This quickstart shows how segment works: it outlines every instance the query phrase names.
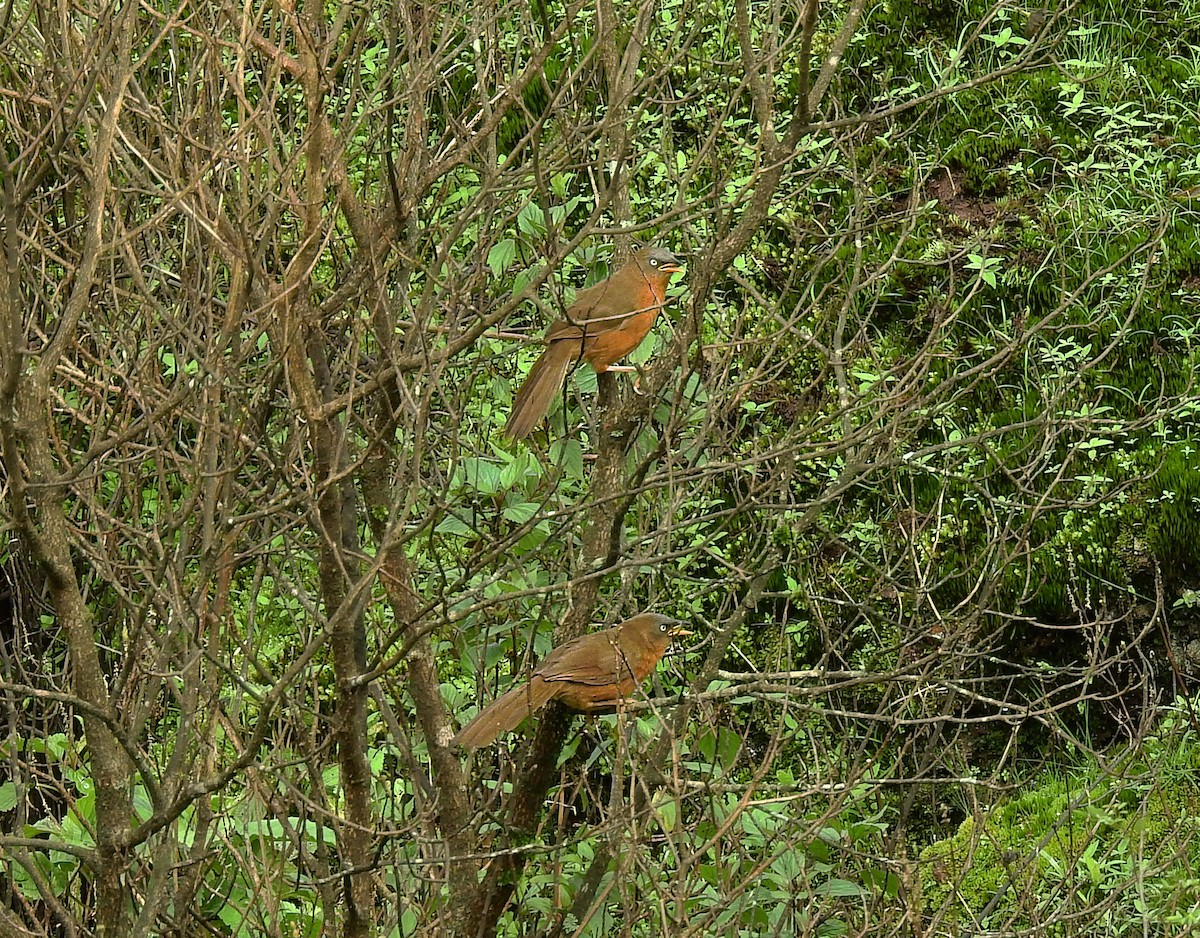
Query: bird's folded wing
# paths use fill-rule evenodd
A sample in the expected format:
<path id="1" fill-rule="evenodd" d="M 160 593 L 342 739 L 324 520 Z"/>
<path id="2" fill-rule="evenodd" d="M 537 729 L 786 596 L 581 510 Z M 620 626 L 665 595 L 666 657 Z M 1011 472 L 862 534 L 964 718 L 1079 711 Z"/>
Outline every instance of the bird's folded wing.
<path id="1" fill-rule="evenodd" d="M 537 669 L 536 674 L 546 682 L 565 681 L 588 685 L 612 684 L 630 677 L 633 671 L 625 661 L 619 647 L 607 642 L 598 647 L 590 643 L 581 649 L 573 641 L 554 651 Z"/>
<path id="2" fill-rule="evenodd" d="M 564 340 L 580 340 L 586 337 L 582 327 L 563 320 L 558 320 L 548 328 L 543 338 L 543 342 L 547 344 Z"/>

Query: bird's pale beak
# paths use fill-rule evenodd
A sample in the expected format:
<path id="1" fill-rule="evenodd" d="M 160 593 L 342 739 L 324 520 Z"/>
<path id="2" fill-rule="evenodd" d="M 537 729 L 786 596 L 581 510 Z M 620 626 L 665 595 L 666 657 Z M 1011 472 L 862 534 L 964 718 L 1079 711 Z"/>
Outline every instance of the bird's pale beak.
<path id="1" fill-rule="evenodd" d="M 685 628 L 686 623 L 678 620 L 675 620 L 672 626 L 669 630 L 668 635 L 672 637 L 687 637 L 695 633 Z"/>

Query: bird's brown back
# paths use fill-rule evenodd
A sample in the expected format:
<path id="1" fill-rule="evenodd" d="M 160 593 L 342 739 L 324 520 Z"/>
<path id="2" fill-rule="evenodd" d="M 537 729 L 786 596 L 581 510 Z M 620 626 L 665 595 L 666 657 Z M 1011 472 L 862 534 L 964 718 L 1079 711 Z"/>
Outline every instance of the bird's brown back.
<path id="1" fill-rule="evenodd" d="M 619 327 L 628 316 L 663 305 L 671 273 L 646 273 L 635 263 L 631 262 L 607 279 L 579 292 L 562 319 L 552 324 L 544 337 L 547 342 L 570 335 L 577 335 L 581 324 L 586 324 L 589 334 Z"/>
<path id="2" fill-rule="evenodd" d="M 673 274 L 679 270 L 678 261 L 670 252 L 660 248 L 648 248 L 638 252 L 629 262 L 605 280 L 579 292 L 562 319 L 551 324 L 544 337 L 545 343 L 567 340 L 594 341 L 595 337 L 614 330 L 633 330 L 641 333 L 633 347 L 644 338 L 658 310 L 665 303 L 667 287 Z"/>
<path id="3" fill-rule="evenodd" d="M 505 432 L 512 439 L 524 438 L 547 413 L 566 376 L 575 363 L 584 360 L 600 374 L 638 347 L 652 328 L 657 313 L 665 301 L 667 286 L 672 275 L 681 269 L 679 259 L 666 249 L 654 247 L 641 250 L 624 266 L 607 279 L 580 292 L 561 320 L 551 324 L 544 337 L 547 347 L 532 368 L 516 394 Z"/>
<path id="4" fill-rule="evenodd" d="M 628 696 L 654 670 L 672 640 L 673 632 L 663 624 L 675 621 L 653 614 L 640 614 L 617 627 L 579 637 L 553 650 L 535 671 L 535 677 L 555 686 L 554 697 L 573 709 L 587 711 L 611 708 L 617 700 Z"/>
<path id="5" fill-rule="evenodd" d="M 589 712 L 612 710 L 621 699 L 628 697 L 657 664 L 674 636 L 691 634 L 677 620 L 651 613 L 642 613 L 613 628 L 580 636 L 552 650 L 534 671 L 529 681 L 517 685 L 479 712 L 451 741 L 470 749 L 490 744 L 500 733 L 514 729 L 527 716 L 554 699 L 575 710 Z"/>

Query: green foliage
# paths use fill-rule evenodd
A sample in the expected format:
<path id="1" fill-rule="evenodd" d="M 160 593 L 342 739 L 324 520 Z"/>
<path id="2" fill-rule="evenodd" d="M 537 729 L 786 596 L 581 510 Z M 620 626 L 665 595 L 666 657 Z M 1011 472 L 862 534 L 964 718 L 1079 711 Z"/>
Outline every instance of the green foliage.
<path id="1" fill-rule="evenodd" d="M 661 833 L 640 847 L 639 866 L 653 865 L 655 875 L 632 883 L 626 876 L 631 856 L 625 851 L 611 861 L 601 883 L 602 892 L 621 891 L 623 883 L 636 889 L 639 903 L 666 907 L 673 921 L 705 922 L 713 933 L 748 936 L 774 932 L 792 934 L 811 930 L 826 937 L 847 934 L 862 926 L 862 909 L 869 902 L 891 903 L 897 899 L 900 880 L 876 858 L 888 826 L 878 814 L 864 813 L 870 798 L 865 786 L 836 818 L 829 818 L 821 808 L 795 810 L 793 798 L 781 798 L 777 804 L 752 804 L 732 793 L 714 798 L 702 813 L 692 799 L 661 793 L 654 803 L 654 823 Z M 559 915 L 571 905 L 596 854 L 595 838 L 584 835 L 554 851 L 554 864 L 525 876 L 519 907 L 549 916 Z M 584 925 L 582 935 L 608 935 L 619 921 L 630 935 L 661 934 L 652 916 L 629 920 L 614 900 Z M 672 882 L 680 850 L 690 857 L 699 890 L 692 890 L 680 908 Z M 738 744 L 730 738 L 724 755 L 701 742 L 697 767 L 701 774 L 721 775 L 719 764 L 705 762 L 707 750 L 717 759 L 731 759 Z M 783 792 L 793 789 L 800 781 L 784 770 L 774 780 Z M 519 934 L 519 915 L 505 918 L 501 934 Z M 805 840 L 797 842 L 799 831 L 808 832 Z M 573 928 L 580 924 L 567 915 Z"/>
<path id="2" fill-rule="evenodd" d="M 195 898 L 202 915 L 212 926 L 224 925 L 224 934 L 246 938 L 274 930 L 304 936 L 324 935 L 320 908 L 295 862 L 297 845 L 308 851 L 327 849 L 335 843 L 334 830 L 309 818 L 274 816 L 267 806 L 246 795 L 214 797 L 209 809 L 224 818 L 223 846 L 233 856 L 253 860 L 253 865 L 234 862 L 209 867 Z M 39 787 L 38 791 L 18 793 L 12 783 L 0 784 L 0 817 L 11 817 L 19 797 L 34 800 L 66 798 L 62 817 L 44 816 L 14 834 L 85 851 L 95 847 L 96 797 L 92 775 L 83 757 L 84 743 L 57 733 L 44 739 L 20 740 L 15 753 L 0 748 L 0 756 L 45 762 L 57 776 L 59 788 Z M 72 853 L 52 848 L 28 853 L 28 859 L 58 900 L 70 909 L 84 906 L 95 871 Z M 195 806 L 186 809 L 181 817 L 176 848 L 181 859 L 191 849 L 201 810 Z M 41 887 L 22 863 L 11 863 L 12 885 L 31 901 L 37 901 Z M 131 799 L 136 815 L 130 818 L 131 826 L 149 819 L 153 812 L 148 792 L 139 786 Z M 147 845 L 136 847 L 134 863 L 148 865 L 152 859 Z M 259 877 L 270 872 L 275 885 L 265 895 Z M 338 789 L 336 773 L 325 780 L 331 794 Z"/>
<path id="3" fill-rule="evenodd" d="M 654 219 L 637 235 L 681 247 L 714 244 L 745 218 L 767 168 L 733 10 L 659 2 L 635 77 L 654 92 L 612 103 L 591 8 L 501 6 L 482 32 L 473 7 L 442 22 L 440 67 L 425 72 L 424 49 L 395 44 L 387 5 L 331 40 L 326 106 L 346 161 L 349 190 L 397 228 L 404 257 L 359 262 L 350 212 L 338 205 L 302 290 L 291 279 L 306 240 L 307 164 L 305 90 L 254 44 L 201 53 L 201 26 L 143 64 L 132 114 L 177 108 L 173 95 L 224 55 L 254 76 L 245 98 L 216 95 L 214 130 L 180 134 L 197 148 L 207 133 L 244 149 L 207 153 L 169 210 L 209 224 L 193 194 L 253 192 L 256 171 L 285 181 L 247 204 L 232 230 L 252 249 L 266 224 L 277 271 L 253 281 L 253 315 L 223 328 L 204 317 L 234 299 L 234 274 L 217 263 L 195 284 L 204 314 L 176 324 L 166 293 L 197 264 L 187 255 L 157 257 L 128 277 L 106 253 L 120 303 L 98 298 L 78 355 L 56 375 L 52 441 L 69 491 L 65 511 L 105 655 L 127 660 L 113 693 L 146 708 L 132 740 L 167 765 L 195 727 L 182 719 L 193 660 L 224 722 L 184 761 L 231 763 L 283 675 L 259 764 L 161 834 L 181 857 L 213 812 L 222 826 L 206 843 L 197 904 L 204 922 L 229 934 L 320 934 L 329 926 L 310 858 L 338 869 L 333 825 L 344 794 L 333 754 L 335 673 L 323 641 L 322 587 L 354 580 L 323 552 L 358 532 L 354 562 L 403 560 L 426 633 L 447 705 L 457 719 L 546 650 L 572 590 L 602 574 L 605 618 L 648 605 L 722 624 L 758 574 L 766 574 L 761 619 L 739 630 L 724 667 L 766 670 L 825 665 L 884 673 L 907 668 L 926 620 L 968 621 L 961 674 L 934 660 L 911 698 L 876 676 L 803 704 L 774 691 L 721 699 L 674 744 L 673 780 L 638 818 L 609 817 L 611 779 L 661 730 L 661 715 L 645 715 L 630 732 L 632 758 L 602 720 L 601 742 L 574 736 L 563 759 L 562 827 L 540 831 L 505 930 L 521 935 L 571 908 L 605 839 L 617 846 L 599 884 L 601 913 L 581 933 L 607 934 L 632 900 L 720 934 L 860 934 L 900 894 L 887 836 L 904 816 L 878 765 L 902 769 L 917 726 L 966 716 L 943 706 L 950 692 L 1029 648 L 995 649 L 976 634 L 1020 634 L 1012 622 L 1075 623 L 1148 593 L 1159 568 L 1173 609 L 1192 607 L 1200 561 L 1200 467 L 1195 436 L 1200 246 L 1190 188 L 1199 184 L 1197 10 L 1182 2 L 1143 18 L 1092 1 L 1075 7 L 1053 57 L 981 84 L 975 77 L 1014 65 L 1029 48 L 1024 11 L 980 1 L 870 4 L 838 72 L 826 119 L 876 114 L 860 128 L 825 122 L 799 140 L 760 232 L 717 278 L 706 307 L 690 311 L 683 284 L 633 363 L 659 362 L 672 345 L 672 316 L 697 315 L 700 342 L 625 452 L 633 491 L 612 570 L 580 569 L 591 514 L 593 373 L 577 370 L 550 414 L 550 431 L 516 447 L 498 437 L 515 389 L 541 349 L 533 340 L 581 289 L 612 271 L 611 223 Z M 1052 777 L 924 851 L 924 907 L 966 926 L 1046 925 L 1057 903 L 1100 907 L 1136 880 L 1144 914 L 1183 928 L 1195 924 L 1194 778 L 1195 746 L 1168 723 L 1119 767 L 1136 785 L 1086 764 Z M 383 694 L 368 707 L 372 795 L 390 833 L 429 830 L 430 773 L 403 657 L 411 625 L 373 578 L 362 598 Z M 362 495 L 378 452 L 394 450 L 390 495 L 338 533 L 319 512 L 332 484 L 314 466 L 310 419 L 274 396 L 319 349 L 332 396 L 376 382 L 389 392 L 339 411 L 334 460 Z M 53 732 L 4 755 L 51 764 L 68 803 L 20 833 L 90 848 L 96 800 L 80 741 Z M 393 935 L 420 935 L 425 914 L 444 900 L 426 842 L 395 836 L 379 874 L 395 901 Z M 140 177 L 114 176 L 111 214 L 152 245 L 160 179 L 134 159 Z M 49 849 L 31 857 L 54 896 L 82 905 L 88 873 L 75 856 Z M 772 131 L 785 135 L 799 111 L 798 51 L 785 43 L 763 75 L 784 102 Z M 444 164 L 413 203 L 392 204 L 395 164 L 425 148 Z M 496 308 L 511 314 L 459 355 L 425 370 L 385 363 L 435 355 Z M 66 211 L 31 299 L 69 291 Z M 787 3 L 773 22 L 750 20 L 751 42 L 764 48 L 798 27 Z M 270 302 L 276 288 L 312 316 L 305 348 Z M 619 105 L 629 138 L 618 163 L 596 121 Z M 365 278 L 382 301 L 330 314 L 324 306 Z M 245 107 L 269 114 L 280 140 L 258 140 Z M 12 888 L 36 903 L 41 885 L 17 864 Z M 0 816 L 17 817 L 22 790 L 2 781 Z M 609 187 L 618 171 L 631 216 L 614 219 Z M 133 786 L 131 824 L 150 814 L 149 790 Z M 154 278 L 142 309 L 122 292 L 139 277 Z M 496 107 L 508 107 L 493 138 L 472 138 Z M 205 342 L 225 328 L 240 338 L 207 359 Z M 65 167 L 88 162 L 55 137 L 55 159 Z M 1072 662 L 1086 654 L 1073 633 L 1054 650 Z M 122 153 L 154 154 L 122 125 Z M 480 792 L 506 794 L 509 776 L 489 774 Z M 1146 859 L 1170 835 L 1179 839 L 1177 856 Z M 839 25 L 832 14 L 815 41 L 829 49 Z M 125 186 L 153 197 L 141 218 Z M 649 936 L 660 923 L 650 919 L 621 926 Z M 399 86 L 423 81 L 416 108 Z M 281 61 L 297 38 L 281 25 Z M 231 399 L 227 426 L 208 422 Z M 506 86 L 539 62 L 517 94 Z M 211 647 L 188 642 L 221 627 Z M 147 865 L 158 842 L 132 851 Z"/>
<path id="4" fill-rule="evenodd" d="M 929 845 L 920 854 L 921 886 L 925 916 L 938 916 L 943 928 L 967 927 L 1004 932 L 1048 925 L 1052 934 L 1069 934 L 1065 920 L 1073 910 L 1106 908 L 1103 919 L 1095 924 L 1094 934 L 1120 935 L 1148 920 L 1182 927 L 1193 926 L 1200 887 L 1192 873 L 1200 859 L 1194 831 L 1199 802 L 1195 781 L 1200 749 L 1190 723 L 1191 701 L 1180 700 L 1157 734 L 1117 757 L 1106 769 L 1085 762 L 1075 769 L 1045 774 L 1020 795 L 1000 802 L 965 820 L 954 837 Z"/>

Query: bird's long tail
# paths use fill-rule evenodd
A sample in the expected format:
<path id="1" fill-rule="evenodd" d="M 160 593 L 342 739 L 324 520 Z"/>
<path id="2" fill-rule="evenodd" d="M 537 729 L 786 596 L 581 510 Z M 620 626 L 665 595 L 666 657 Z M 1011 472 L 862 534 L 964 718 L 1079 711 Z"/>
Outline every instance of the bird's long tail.
<path id="1" fill-rule="evenodd" d="M 468 749 L 474 749 L 490 744 L 502 733 L 515 729 L 524 718 L 546 704 L 553 697 L 554 686 L 536 676 L 532 681 L 515 687 L 478 713 L 451 741 L 452 745 L 456 744 Z"/>
<path id="2" fill-rule="evenodd" d="M 526 437 L 548 412 L 555 396 L 562 385 L 564 379 L 579 350 L 579 343 L 560 340 L 551 343 L 535 363 L 514 399 L 512 410 L 505 428 L 505 434 L 512 439 L 517 440 Z"/>

